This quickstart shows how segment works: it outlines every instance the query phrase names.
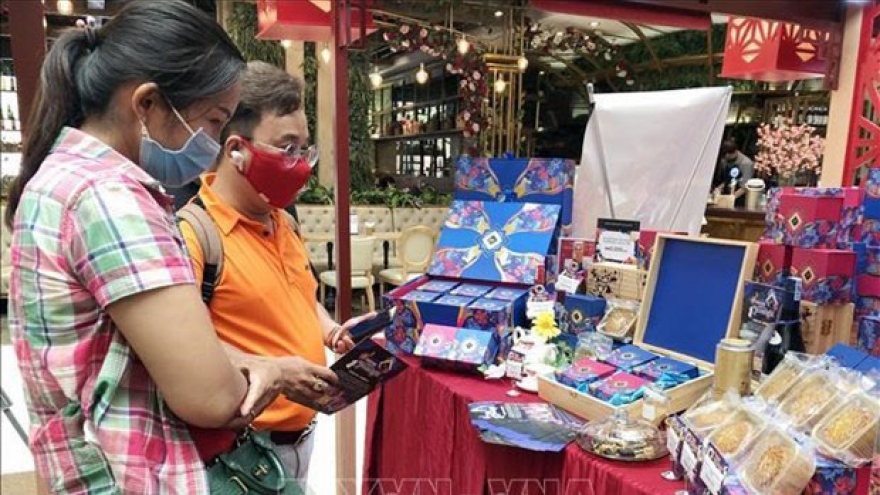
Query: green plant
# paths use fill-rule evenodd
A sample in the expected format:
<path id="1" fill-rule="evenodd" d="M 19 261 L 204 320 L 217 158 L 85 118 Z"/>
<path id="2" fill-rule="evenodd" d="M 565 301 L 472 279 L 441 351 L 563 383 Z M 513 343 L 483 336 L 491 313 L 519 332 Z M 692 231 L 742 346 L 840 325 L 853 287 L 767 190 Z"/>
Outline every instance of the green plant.
<path id="1" fill-rule="evenodd" d="M 320 184 L 316 176 L 312 175 L 309 179 L 306 190 L 301 194 L 297 200 L 297 204 L 303 204 L 322 205 L 333 204 L 334 200 L 334 195 L 333 190 Z"/>
<path id="2" fill-rule="evenodd" d="M 367 51 L 349 51 L 349 82 L 348 86 L 349 102 L 349 146 L 351 187 L 353 191 L 365 190 L 372 187 L 374 180 L 373 172 L 375 158 L 373 142 L 370 133 L 370 111 L 373 95 L 373 90 L 368 75 L 370 71 L 370 59 Z"/>
<path id="3" fill-rule="evenodd" d="M 255 38 L 257 22 L 256 5 L 252 3 L 235 2 L 226 27 L 228 33 L 248 61 L 259 60 L 267 62 L 284 69 L 286 63 L 284 49 L 279 42 L 259 40 Z"/>
<path id="4" fill-rule="evenodd" d="M 317 113 L 317 88 L 318 60 L 316 54 L 316 45 L 312 42 L 306 42 L 304 45 L 304 54 L 302 67 L 304 82 L 303 100 L 304 108 L 308 121 L 309 134 L 314 142 L 317 137 L 316 117 Z"/>

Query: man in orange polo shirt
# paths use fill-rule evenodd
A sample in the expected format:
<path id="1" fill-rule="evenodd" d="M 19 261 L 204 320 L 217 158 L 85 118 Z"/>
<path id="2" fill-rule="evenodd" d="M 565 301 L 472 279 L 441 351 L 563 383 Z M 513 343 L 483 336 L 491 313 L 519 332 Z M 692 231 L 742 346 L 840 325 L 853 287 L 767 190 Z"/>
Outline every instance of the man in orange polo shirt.
<path id="1" fill-rule="evenodd" d="M 223 269 L 208 305 L 215 328 L 224 342 L 241 352 L 270 358 L 281 366 L 285 380 L 284 396 L 278 399 L 254 422 L 257 429 L 269 431 L 292 475 L 305 480 L 312 449 L 315 412 L 288 399 L 315 399 L 337 377 L 325 364 L 325 346 L 337 352 L 345 352 L 354 346 L 346 330 L 365 317 L 353 319 L 340 327 L 315 298 L 317 286 L 303 241 L 291 226 L 290 216 L 281 208 L 293 202 L 304 177 L 302 173 L 292 175 L 294 166 L 302 167 L 317 156 L 313 149 L 305 149 L 309 138 L 306 118 L 300 107 L 302 88 L 300 80 L 269 64 L 252 61 L 243 77 L 241 102 L 222 135 L 223 148 L 215 174 L 204 175 L 196 201 L 206 210 L 218 230 L 223 246 Z M 228 448 L 229 437 L 214 432 L 194 431 L 193 435 L 205 461 Z M 192 227 L 185 221 L 180 225 L 200 284 L 204 274 L 204 250 Z"/>

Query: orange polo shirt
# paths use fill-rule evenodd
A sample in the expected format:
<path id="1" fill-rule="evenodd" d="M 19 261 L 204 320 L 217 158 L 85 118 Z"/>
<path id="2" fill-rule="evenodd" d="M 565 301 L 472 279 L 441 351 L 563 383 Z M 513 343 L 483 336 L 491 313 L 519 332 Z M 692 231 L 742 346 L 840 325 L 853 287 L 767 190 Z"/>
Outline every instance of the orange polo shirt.
<path id="1" fill-rule="evenodd" d="M 207 174 L 198 195 L 217 226 L 223 242 L 224 261 L 223 270 L 208 308 L 215 328 L 222 340 L 247 353 L 264 356 L 299 356 L 318 365 L 326 365 L 322 333 L 316 307 L 317 283 L 311 271 L 306 248 L 303 242 L 291 229 L 284 210 L 277 209 L 271 213 L 275 227 L 273 234 L 261 223 L 243 216 L 219 198 L 210 187 L 216 177 Z M 304 429 L 314 418 L 315 412 L 281 396 L 254 421 L 259 430 L 282 431 L 296 431 Z M 181 221 L 181 230 L 193 263 L 197 283 L 201 285 L 204 260 L 201 246 L 190 224 Z"/>

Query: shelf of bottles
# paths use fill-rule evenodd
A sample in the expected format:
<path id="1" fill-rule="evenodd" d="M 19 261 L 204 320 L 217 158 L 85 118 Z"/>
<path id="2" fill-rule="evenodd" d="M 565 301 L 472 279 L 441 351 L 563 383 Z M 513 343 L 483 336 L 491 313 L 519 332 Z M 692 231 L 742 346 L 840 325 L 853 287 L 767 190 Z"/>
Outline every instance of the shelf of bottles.
<path id="1" fill-rule="evenodd" d="M 462 132 L 457 125 L 456 118 L 459 112 L 458 77 L 452 77 L 440 71 L 433 71 L 432 77 L 424 84 L 418 84 L 411 76 L 396 79 L 374 90 L 373 99 L 370 115 L 372 136 L 375 143 L 377 164 L 381 170 L 400 175 L 442 178 L 451 176 L 453 159 L 460 152 Z"/>
<path id="2" fill-rule="evenodd" d="M 17 84 L 11 59 L 0 59 L 0 112 L 2 112 L 2 119 L 0 119 L 0 166 L 0 176 L 17 175 L 21 158 L 21 149 L 22 137 L 17 95 Z"/>
<path id="3" fill-rule="evenodd" d="M 764 116 L 764 121 L 773 124 L 777 124 L 789 119 L 795 124 L 807 124 L 816 128 L 818 133 L 824 134 L 828 121 L 830 98 L 829 93 L 819 93 L 817 94 L 805 94 L 781 98 L 772 98 L 765 101 Z"/>

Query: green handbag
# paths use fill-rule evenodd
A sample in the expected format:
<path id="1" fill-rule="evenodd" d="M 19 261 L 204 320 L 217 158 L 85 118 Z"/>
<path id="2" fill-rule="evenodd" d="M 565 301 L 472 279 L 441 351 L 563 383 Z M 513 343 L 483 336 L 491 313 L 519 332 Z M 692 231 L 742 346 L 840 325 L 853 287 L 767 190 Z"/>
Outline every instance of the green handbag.
<path id="1" fill-rule="evenodd" d="M 286 468 L 274 449 L 274 445 L 270 439 L 268 433 L 259 433 L 249 429 L 238 439 L 235 450 L 218 456 L 208 468 L 208 476 L 211 495 L 241 495 L 245 494 L 266 495 L 303 495 L 303 491 L 296 480 L 289 478 Z"/>

